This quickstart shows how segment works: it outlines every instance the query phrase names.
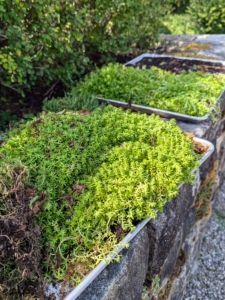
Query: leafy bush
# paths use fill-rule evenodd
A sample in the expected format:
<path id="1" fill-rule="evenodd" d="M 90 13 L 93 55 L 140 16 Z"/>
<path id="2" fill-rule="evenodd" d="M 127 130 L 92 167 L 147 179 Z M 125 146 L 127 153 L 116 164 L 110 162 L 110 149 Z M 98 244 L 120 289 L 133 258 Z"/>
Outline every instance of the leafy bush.
<path id="1" fill-rule="evenodd" d="M 187 11 L 191 16 L 196 27 L 200 33 L 219 34 L 221 34 L 225 32 L 225 14 L 224 1 L 222 0 L 190 0 L 190 4 L 187 10 Z"/>
<path id="2" fill-rule="evenodd" d="M 11 131 L 1 146 L 0 167 L 4 166 L 5 156 L 8 163 L 18 160 L 26 167 L 26 175 L 25 184 L 39 191 L 38 195 L 31 199 L 30 204 L 31 208 L 35 206 L 44 207 L 37 213 L 37 222 L 41 228 L 41 247 L 44 254 L 43 263 L 43 269 L 47 278 L 68 279 L 79 282 L 83 275 L 96 265 L 122 238 L 121 234 L 134 228 L 134 223 L 147 217 L 155 217 L 158 211 L 162 211 L 165 203 L 178 194 L 177 186 L 182 182 L 192 182 L 193 176 L 190 172 L 197 164 L 197 158 L 194 153 L 192 143 L 176 125 L 175 120 L 165 122 L 155 115 L 149 116 L 119 109 L 108 105 L 103 110 L 99 108 L 90 114 L 83 115 L 76 112 L 53 113 L 45 114 L 32 122 L 22 125 L 19 129 Z M 38 199 L 39 194 L 46 195 L 45 201 Z M 120 236 L 115 230 L 119 226 Z"/>
<path id="3" fill-rule="evenodd" d="M 80 91 L 85 91 L 104 98 L 113 99 L 124 101 L 130 101 L 134 103 L 186 114 L 197 116 L 202 116 L 210 112 L 210 107 L 215 107 L 219 95 L 224 85 L 224 74 L 212 74 L 204 73 L 199 71 L 195 72 L 177 74 L 154 67 L 147 69 L 141 69 L 132 67 L 128 67 L 118 64 L 110 64 L 94 71 L 85 77 L 84 80 L 78 83 L 77 88 Z"/>
<path id="4" fill-rule="evenodd" d="M 42 110 L 45 112 L 59 112 L 65 110 L 71 110 L 78 111 L 83 109 L 84 108 L 88 109 L 90 111 L 96 109 L 99 105 L 97 98 L 92 95 L 85 92 L 79 93 L 74 89 L 72 89 L 71 92 L 66 93 L 66 95 L 62 98 L 52 98 L 50 101 L 46 98 L 44 99 L 43 104 Z"/>
<path id="5" fill-rule="evenodd" d="M 74 2 L 63 0 L 65 1 L 58 0 L 53 2 L 50 0 L 45 1 L 41 0 L 24 2 L 13 0 L 14 1 L 1 0 L 0 13 L 1 28 L 0 43 L 0 79 L 1 85 L 15 89 L 20 91 L 20 88 L 27 87 L 36 84 L 48 85 L 53 81 L 60 79 L 67 85 L 72 83 L 72 74 L 81 72 L 87 63 L 88 60 L 84 52 L 83 39 L 83 28 L 85 20 L 86 9 L 77 9 Z"/>
<path id="6" fill-rule="evenodd" d="M 152 1 L 142 0 L 109 1 L 63 0 L 38 0 L 34 1 L 0 0 L 0 83 L 2 87 L 7 87 L 21 92 L 22 88 L 28 88 L 35 84 L 49 85 L 52 81 L 61 80 L 67 86 L 71 85 L 75 79 L 83 74 L 90 66 L 90 58 L 98 56 L 100 61 L 102 56 L 110 60 L 110 54 L 115 54 L 119 51 L 124 54 L 138 48 L 142 51 L 149 48 L 156 41 L 160 19 L 172 9 L 172 0 L 156 0 Z"/>
<path id="7" fill-rule="evenodd" d="M 175 8 L 174 13 L 177 14 L 184 14 L 186 11 L 190 3 L 190 0 L 181 0 L 175 3 Z"/>
<path id="8" fill-rule="evenodd" d="M 138 48 L 142 50 L 147 49 L 156 41 L 160 23 L 163 16 L 168 14 L 173 8 L 173 4 L 174 0 L 155 0 L 151 1 L 143 0 L 134 1 L 128 0 L 122 1 L 111 1 L 103 0 L 89 5 L 93 14 L 93 28 L 90 28 L 91 41 L 90 46 L 94 46 L 94 50 L 98 52 L 104 52 L 113 51 L 115 54 L 118 50 L 123 53 L 130 52 L 132 48 L 134 49 Z"/>
<path id="9" fill-rule="evenodd" d="M 0 132 L 5 130 L 7 126 L 10 122 L 18 121 L 18 120 L 17 116 L 12 113 L 9 111 L 2 111 L 4 112 L 0 112 Z"/>
<path id="10" fill-rule="evenodd" d="M 171 14 L 165 17 L 163 21 L 164 27 L 163 29 L 162 27 L 161 33 L 166 34 L 195 34 L 196 32 L 192 22 L 191 16 L 187 13 L 180 14 L 176 13 L 178 14 Z"/>

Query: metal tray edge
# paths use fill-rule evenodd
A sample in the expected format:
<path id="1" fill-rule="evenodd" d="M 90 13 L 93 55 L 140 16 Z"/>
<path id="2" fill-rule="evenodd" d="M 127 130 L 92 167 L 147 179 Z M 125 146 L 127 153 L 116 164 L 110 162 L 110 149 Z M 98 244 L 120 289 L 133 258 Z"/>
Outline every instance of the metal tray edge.
<path id="1" fill-rule="evenodd" d="M 153 113 L 158 115 L 164 118 L 174 118 L 177 120 L 190 122 L 194 123 L 198 123 L 204 121 L 205 121 L 209 118 L 209 114 L 207 114 L 201 117 L 193 116 L 189 116 L 184 114 L 172 112 L 173 111 L 168 111 L 141 105 L 133 104 L 134 103 L 129 104 L 128 102 L 123 102 L 118 100 L 108 99 L 100 97 L 96 97 L 100 102 L 104 102 L 109 103 L 114 106 L 129 109 L 136 111 L 140 111 L 148 114 L 152 114 Z M 221 94 L 219 95 L 222 95 L 222 91 Z M 216 101 L 219 101 L 219 97 L 218 100 Z"/>
<path id="2" fill-rule="evenodd" d="M 176 56 L 164 54 L 148 53 L 144 53 L 140 55 L 131 60 L 124 64 L 126 65 L 130 64 L 134 64 L 138 62 L 145 57 L 155 58 L 162 57 L 175 58 L 182 59 L 193 60 L 197 60 L 205 62 L 221 63 L 222 64 L 225 66 L 225 61 L 221 60 L 216 60 L 208 59 L 198 58 L 182 56 Z"/>
<path id="3" fill-rule="evenodd" d="M 84 278 L 80 284 L 71 291 L 69 295 L 68 294 L 64 300 L 75 300 L 93 281 L 105 268 L 112 259 L 124 248 L 123 246 L 131 241 L 140 231 L 145 225 L 149 222 L 150 218 L 147 218 L 139 223 L 134 231 L 128 233 L 120 243 L 116 246 L 114 251 L 113 251 L 106 257 L 105 262 L 101 262 Z"/>
<path id="4" fill-rule="evenodd" d="M 196 171 L 208 158 L 213 153 L 215 149 L 215 146 L 210 141 L 203 139 L 195 137 L 194 136 L 194 141 L 202 143 L 204 145 L 209 147 L 207 151 L 202 157 L 200 160 L 200 165 L 196 168 L 191 171 L 192 173 Z"/>
<path id="5" fill-rule="evenodd" d="M 134 231 L 128 233 L 120 243 L 116 246 L 114 251 L 113 251 L 106 257 L 105 261 L 100 263 L 83 279 L 81 283 L 77 286 L 68 294 L 64 300 L 73 300 L 77 299 L 80 295 L 93 281 L 105 268 L 110 261 L 111 260 L 122 250 L 124 245 L 130 242 L 141 230 L 149 221 L 152 218 L 147 218 L 139 223 Z M 194 173 L 208 158 L 213 152 L 215 148 L 213 144 L 210 141 L 195 137 L 194 136 L 194 140 L 203 144 L 204 145 L 209 147 L 207 151 L 200 160 L 200 165 L 196 168 L 191 171 L 191 173 Z M 184 184 L 182 184 L 177 187 L 179 188 Z"/>

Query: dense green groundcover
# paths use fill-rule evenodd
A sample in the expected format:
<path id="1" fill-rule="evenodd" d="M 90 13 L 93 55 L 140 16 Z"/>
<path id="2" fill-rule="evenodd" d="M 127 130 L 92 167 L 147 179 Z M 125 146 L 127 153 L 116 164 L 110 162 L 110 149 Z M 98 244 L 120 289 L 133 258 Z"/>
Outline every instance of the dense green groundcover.
<path id="1" fill-rule="evenodd" d="M 88 111 L 92 111 L 98 107 L 99 107 L 98 99 L 91 94 L 85 92 L 79 93 L 76 89 L 72 89 L 69 93 L 68 91 L 63 98 L 51 98 L 50 100 L 47 98 L 44 99 L 42 109 L 45 112 L 59 112 L 64 110 L 68 110 L 77 111 L 81 110 L 84 108 L 90 110 Z"/>
<path id="2" fill-rule="evenodd" d="M 4 155 L 7 159 L 7 163 L 12 163 L 16 160 L 22 162 L 26 169 L 25 184 L 47 194 L 47 199 L 36 220 L 41 229 L 41 244 L 42 250 L 45 255 L 42 263 L 46 278 L 64 279 L 66 274 L 72 280 L 79 282 L 87 272 L 97 264 L 121 239 L 115 231 L 116 225 L 120 225 L 125 232 L 134 229 L 134 223 L 148 217 L 156 217 L 157 211 L 162 211 L 165 203 L 178 194 L 177 186 L 183 182 L 192 182 L 194 176 L 189 172 L 198 165 L 197 157 L 193 149 L 192 143 L 175 124 L 175 119 L 165 122 L 155 115 L 148 116 L 107 106 L 103 109 L 99 108 L 89 114 L 85 114 L 76 112 L 44 113 L 37 119 L 9 132 L 0 148 L 0 169 L 4 168 L 5 164 Z M 30 207 L 34 206 L 34 201 L 38 201 L 37 197 L 31 200 Z"/>
<path id="3" fill-rule="evenodd" d="M 211 107 L 215 109 L 217 99 L 225 83 L 225 76 L 222 74 L 214 74 L 204 73 L 200 71 L 194 72 L 177 74 L 154 67 L 150 69 L 142 69 L 131 67 L 126 67 L 120 64 L 110 64 L 87 75 L 84 80 L 77 85 L 77 90 L 84 91 L 91 93 L 96 96 L 123 101 L 132 101 L 133 103 L 185 114 L 193 116 L 202 116 L 210 112 Z"/>

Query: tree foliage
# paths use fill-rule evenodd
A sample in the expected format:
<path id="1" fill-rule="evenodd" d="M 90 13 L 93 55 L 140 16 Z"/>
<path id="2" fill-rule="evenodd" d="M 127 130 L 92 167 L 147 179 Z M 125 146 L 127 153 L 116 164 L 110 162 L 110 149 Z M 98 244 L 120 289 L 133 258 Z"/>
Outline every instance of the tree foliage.
<path id="1" fill-rule="evenodd" d="M 216 34 L 223 34 L 225 31 L 225 12 L 224 1 L 222 0 L 190 0 L 190 4 L 187 10 L 187 11 L 191 16 L 195 25 L 196 29 L 197 30 L 201 33 Z"/>
<path id="2" fill-rule="evenodd" d="M 75 1 L 63 0 L 37 0 L 33 1 L 5 0 L 0 0 L 0 83 L 2 87 L 9 87 L 20 92 L 25 88 L 30 88 L 33 84 L 47 85 L 59 79 L 67 86 L 71 85 L 75 79 L 86 71 L 90 66 L 92 57 L 99 54 L 100 59 L 109 59 L 111 54 L 122 53 L 127 53 L 133 49 L 138 49 L 143 51 L 153 45 L 156 40 L 161 17 L 170 12 L 173 0 L 155 0 L 151 1 L 143 0 L 134 1 L 130 0 L 117 1 L 98 0 L 94 1 L 80 0 Z"/>

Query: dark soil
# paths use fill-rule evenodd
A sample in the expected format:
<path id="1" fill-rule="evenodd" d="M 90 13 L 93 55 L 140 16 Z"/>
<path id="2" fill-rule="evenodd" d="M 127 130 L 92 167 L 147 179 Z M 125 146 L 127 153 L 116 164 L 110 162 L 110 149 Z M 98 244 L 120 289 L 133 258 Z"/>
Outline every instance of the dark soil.
<path id="1" fill-rule="evenodd" d="M 35 86 L 29 91 L 24 90 L 25 96 L 26 97 L 22 97 L 20 94 L 13 91 L 8 94 L 9 99 L 10 100 L 5 102 L 0 100 L 0 111 L 4 111 L 8 110 L 9 111 L 13 114 L 20 118 L 25 114 L 31 113 L 36 114 L 41 111 L 42 107 L 42 103 L 43 101 L 46 97 L 50 98 L 55 97 L 63 97 L 64 95 L 64 90 L 63 86 L 61 82 L 57 81 L 58 82 L 55 82 L 50 86 L 44 88 L 40 86 Z"/>
<path id="2" fill-rule="evenodd" d="M 115 225 L 111 227 L 112 232 L 115 234 L 118 239 L 121 239 L 125 237 L 129 232 L 130 231 L 126 231 L 122 229 L 121 225 Z"/>
<path id="3" fill-rule="evenodd" d="M 144 58 L 139 62 L 134 65 L 141 68 L 144 66 L 148 69 L 154 66 L 158 67 L 164 70 L 179 73 L 184 70 L 187 71 L 199 71 L 214 73 L 225 73 L 225 67 L 223 64 L 216 62 L 205 62 L 194 59 L 191 60 L 175 58 L 167 57 L 159 57 L 151 58 L 145 57 L 147 58 Z"/>
<path id="4" fill-rule="evenodd" d="M 35 202 L 32 209 L 29 205 L 31 199 L 38 194 L 36 190 L 23 185 L 23 180 L 26 175 L 25 171 L 21 167 L 15 168 L 8 165 L 0 177 L 0 227 L 0 263 L 1 267 L 0 278 L 0 299 L 5 299 L 16 300 L 26 294 L 38 296 L 40 300 L 44 298 L 42 290 L 43 281 L 40 267 L 41 257 L 41 253 L 39 241 L 40 233 L 40 228 L 34 222 L 36 213 L 40 210 L 45 200 L 45 194 L 39 195 L 39 201 Z"/>

